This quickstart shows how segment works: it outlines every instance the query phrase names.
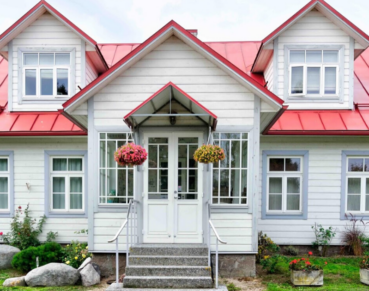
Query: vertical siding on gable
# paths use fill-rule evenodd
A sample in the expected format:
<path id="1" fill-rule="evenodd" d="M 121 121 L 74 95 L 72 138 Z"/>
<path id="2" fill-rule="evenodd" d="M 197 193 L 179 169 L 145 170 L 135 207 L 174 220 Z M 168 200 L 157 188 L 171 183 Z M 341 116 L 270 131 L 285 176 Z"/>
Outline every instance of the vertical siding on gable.
<path id="1" fill-rule="evenodd" d="M 349 53 L 350 37 L 342 30 L 317 10 L 310 12 L 287 30 L 280 35 L 278 39 L 278 96 L 285 99 L 285 78 L 289 76 L 285 76 L 285 61 L 288 61 L 288 56 L 285 56 L 284 47 L 290 45 L 343 45 L 344 47 L 344 73 L 343 97 L 344 101 L 343 103 L 315 103 L 311 102 L 303 103 L 291 103 L 290 109 L 297 107 L 302 109 L 307 108 L 348 108 L 349 95 L 350 91 L 349 88 L 350 80 Z"/>
<path id="2" fill-rule="evenodd" d="M 18 80 L 18 48 L 32 47 L 69 48 L 75 48 L 76 52 L 75 93 L 79 90 L 77 86 L 81 84 L 81 38 L 61 22 L 49 13 L 46 13 L 41 16 L 21 33 L 13 40 L 13 110 L 15 111 L 46 110 L 53 110 L 62 108 L 60 104 L 18 104 L 18 82 L 22 82 L 22 80 Z"/>
<path id="3" fill-rule="evenodd" d="M 221 125 L 253 125 L 253 114 L 254 98 L 251 92 L 194 50 L 175 37 L 171 37 L 123 73 L 95 95 L 94 101 L 95 115 L 95 125 L 106 126 L 123 126 L 122 117 L 152 95 L 170 81 L 177 85 L 191 96 L 217 115 Z"/>

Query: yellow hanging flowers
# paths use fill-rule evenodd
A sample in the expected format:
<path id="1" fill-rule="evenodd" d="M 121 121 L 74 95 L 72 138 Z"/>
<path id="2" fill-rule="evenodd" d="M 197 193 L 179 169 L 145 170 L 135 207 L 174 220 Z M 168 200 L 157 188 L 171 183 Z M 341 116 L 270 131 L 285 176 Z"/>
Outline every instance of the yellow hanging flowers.
<path id="1" fill-rule="evenodd" d="M 193 157 L 195 161 L 206 164 L 211 163 L 216 163 L 220 161 L 225 159 L 225 155 L 224 150 L 220 147 L 216 145 L 202 145 L 202 146 L 198 148 L 195 152 Z"/>

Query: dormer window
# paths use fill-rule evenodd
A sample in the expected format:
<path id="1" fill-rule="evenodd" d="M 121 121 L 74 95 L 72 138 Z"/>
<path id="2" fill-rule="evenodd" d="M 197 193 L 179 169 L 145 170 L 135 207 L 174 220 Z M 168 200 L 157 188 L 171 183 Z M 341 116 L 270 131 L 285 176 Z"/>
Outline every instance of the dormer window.
<path id="1" fill-rule="evenodd" d="M 69 52 L 56 53 L 52 52 L 42 53 L 35 53 L 23 53 L 22 63 L 23 61 L 23 95 L 25 99 L 30 98 L 34 99 L 35 98 L 45 99 L 49 98 L 66 97 L 70 96 L 70 72 L 71 56 Z"/>
<path id="2" fill-rule="evenodd" d="M 289 49 L 289 97 L 314 97 L 326 99 L 332 97 L 339 97 L 339 88 L 340 54 L 338 49 L 331 49 L 327 50 L 317 49 L 308 50 L 294 49 Z"/>

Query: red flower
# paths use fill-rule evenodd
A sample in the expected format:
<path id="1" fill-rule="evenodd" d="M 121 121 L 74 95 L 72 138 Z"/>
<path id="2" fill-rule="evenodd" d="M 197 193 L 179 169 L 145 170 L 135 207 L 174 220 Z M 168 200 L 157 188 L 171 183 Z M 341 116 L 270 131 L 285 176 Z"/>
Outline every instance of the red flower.
<path id="1" fill-rule="evenodd" d="M 309 253 L 308 251 L 308 255 L 312 255 L 314 254 L 310 251 Z"/>
<path id="2" fill-rule="evenodd" d="M 308 261 L 306 261 L 305 263 L 306 265 L 310 265 L 312 264 Z"/>
<path id="3" fill-rule="evenodd" d="M 20 207 L 19 205 L 18 209 L 22 209 L 21 205 Z"/>
<path id="4" fill-rule="evenodd" d="M 4 235 L 3 234 L 3 232 L 0 232 L 0 236 Z"/>
<path id="5" fill-rule="evenodd" d="M 327 265 L 327 262 L 325 262 L 325 265 Z"/>
<path id="6" fill-rule="evenodd" d="M 306 258 L 302 258 L 300 259 L 304 261 L 305 259 Z"/>

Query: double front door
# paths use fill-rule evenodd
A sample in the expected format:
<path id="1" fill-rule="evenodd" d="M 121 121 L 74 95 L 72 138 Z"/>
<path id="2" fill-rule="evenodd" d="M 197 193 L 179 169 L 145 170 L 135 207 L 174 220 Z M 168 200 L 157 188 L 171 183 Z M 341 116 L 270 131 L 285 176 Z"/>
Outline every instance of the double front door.
<path id="1" fill-rule="evenodd" d="M 203 191 L 202 179 L 203 175 L 202 164 L 198 163 L 192 158 L 195 151 L 202 143 L 202 133 L 185 133 L 148 133 L 144 135 L 144 144 L 148 154 L 148 158 L 144 166 L 144 191 L 143 195 L 144 211 L 144 224 L 143 243 L 202 243 L 202 203 Z"/>

